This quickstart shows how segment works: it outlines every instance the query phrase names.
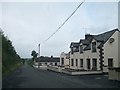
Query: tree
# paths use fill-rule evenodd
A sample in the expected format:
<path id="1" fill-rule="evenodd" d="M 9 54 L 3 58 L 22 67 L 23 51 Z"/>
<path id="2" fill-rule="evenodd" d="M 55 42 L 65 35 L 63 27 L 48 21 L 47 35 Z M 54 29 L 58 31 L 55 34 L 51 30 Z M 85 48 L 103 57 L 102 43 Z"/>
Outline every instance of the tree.
<path id="1" fill-rule="evenodd" d="M 38 55 L 34 49 L 31 53 L 31 56 L 33 56 L 33 60 L 35 60 L 36 57 L 37 59 L 37 55 Z"/>
<path id="2" fill-rule="evenodd" d="M 0 54 L 0 58 L 2 54 L 2 70 L 3 76 L 7 74 L 9 72 L 16 68 L 17 68 L 17 65 L 18 67 L 21 63 L 21 59 L 19 55 L 17 53 L 13 45 L 12 46 L 12 41 L 10 41 L 8 37 L 4 35 L 4 34 L 1 30 L 0 33 L 0 46 L 3 46 L 1 47 L 0 48 L 0 53 L 3 53 L 1 54 Z"/>

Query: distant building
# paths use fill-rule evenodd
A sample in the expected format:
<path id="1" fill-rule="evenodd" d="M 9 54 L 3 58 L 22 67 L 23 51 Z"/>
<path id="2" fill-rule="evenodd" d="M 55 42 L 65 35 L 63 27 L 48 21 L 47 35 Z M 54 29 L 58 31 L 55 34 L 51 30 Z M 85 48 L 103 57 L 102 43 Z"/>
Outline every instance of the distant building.
<path id="1" fill-rule="evenodd" d="M 60 64 L 60 58 L 58 57 L 52 57 L 54 56 L 49 57 L 45 57 L 41 56 L 42 57 L 38 57 L 35 61 L 34 63 L 35 65 L 44 66 L 49 66 L 47 65 L 52 66 L 59 66 Z"/>

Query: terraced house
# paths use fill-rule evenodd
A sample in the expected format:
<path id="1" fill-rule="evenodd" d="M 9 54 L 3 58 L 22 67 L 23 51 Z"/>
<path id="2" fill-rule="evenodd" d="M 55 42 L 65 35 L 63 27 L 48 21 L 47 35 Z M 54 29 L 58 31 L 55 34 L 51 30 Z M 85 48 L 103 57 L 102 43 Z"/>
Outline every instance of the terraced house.
<path id="1" fill-rule="evenodd" d="M 78 42 L 71 42 L 70 47 L 70 55 L 69 62 L 70 62 L 69 64 L 71 69 L 75 69 L 88 70 L 100 70 L 106 73 L 108 72 L 108 68 L 111 67 L 120 67 L 120 31 L 117 29 L 115 29 L 101 34 L 95 35 L 93 35 L 89 34 L 85 35 L 85 39 L 80 39 L 80 41 Z"/>

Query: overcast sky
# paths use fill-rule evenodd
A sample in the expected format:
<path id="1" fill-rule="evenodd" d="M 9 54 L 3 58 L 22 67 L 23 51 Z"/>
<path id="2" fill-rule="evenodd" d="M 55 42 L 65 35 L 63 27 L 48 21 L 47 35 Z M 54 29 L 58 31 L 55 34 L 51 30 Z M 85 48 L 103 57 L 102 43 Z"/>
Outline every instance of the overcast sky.
<path id="1" fill-rule="evenodd" d="M 12 42 L 18 54 L 22 57 L 28 58 L 31 57 L 31 51 L 35 49 L 38 53 L 38 44 L 46 39 L 63 23 L 66 19 L 76 8 L 80 3 L 81 2 L 2 2 L 2 29 Z M 60 56 L 61 51 L 62 52 L 68 52 L 70 44 L 72 41 L 79 42 L 79 40 L 84 38 L 85 33 L 96 34 L 102 33 L 118 27 L 118 3 L 116 2 L 85 2 L 76 12 L 60 30 L 51 38 L 46 42 L 41 45 L 41 55 L 48 56 L 52 56 L 50 55 L 56 56 Z M 1 21 L 0 24 L 1 26 Z"/>

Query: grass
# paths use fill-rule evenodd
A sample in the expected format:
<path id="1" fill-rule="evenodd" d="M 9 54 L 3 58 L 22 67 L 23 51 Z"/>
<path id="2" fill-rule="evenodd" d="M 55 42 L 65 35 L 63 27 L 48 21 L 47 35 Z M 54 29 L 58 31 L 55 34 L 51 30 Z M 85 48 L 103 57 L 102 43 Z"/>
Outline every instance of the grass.
<path id="1" fill-rule="evenodd" d="M 9 69 L 4 69 L 4 73 L 2 73 L 2 76 L 3 78 L 7 76 L 12 72 L 21 66 L 22 66 L 22 63 L 18 63 L 14 65 L 13 64 L 10 68 L 9 66 Z"/>

